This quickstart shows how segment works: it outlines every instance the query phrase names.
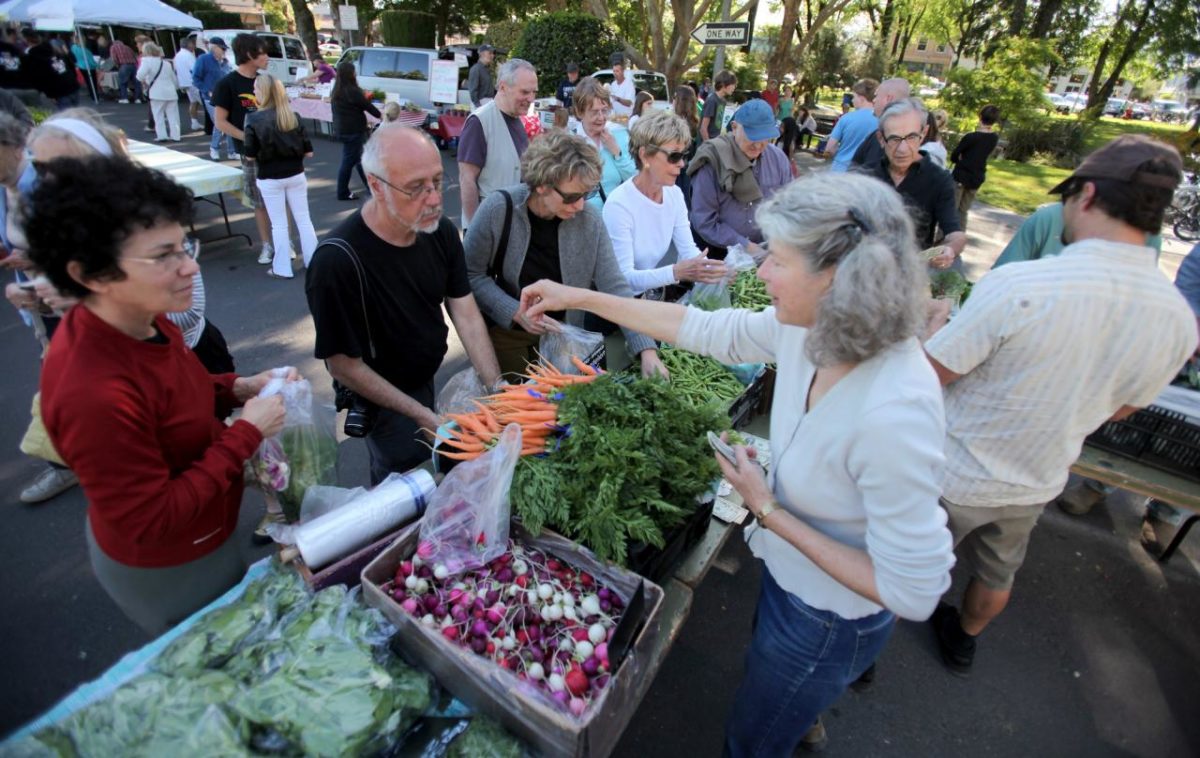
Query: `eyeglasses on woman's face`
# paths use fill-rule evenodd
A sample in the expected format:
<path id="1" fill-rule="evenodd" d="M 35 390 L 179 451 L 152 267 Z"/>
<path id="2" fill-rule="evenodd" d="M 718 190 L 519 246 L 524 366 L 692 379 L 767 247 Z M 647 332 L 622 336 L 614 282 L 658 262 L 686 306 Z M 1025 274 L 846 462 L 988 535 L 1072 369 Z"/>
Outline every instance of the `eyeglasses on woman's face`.
<path id="1" fill-rule="evenodd" d="M 182 265 L 185 261 L 198 259 L 201 243 L 197 238 L 187 237 L 183 241 L 178 249 L 169 250 L 151 257 L 121 257 L 121 261 L 129 261 L 152 265 L 160 269 L 172 269 Z"/>

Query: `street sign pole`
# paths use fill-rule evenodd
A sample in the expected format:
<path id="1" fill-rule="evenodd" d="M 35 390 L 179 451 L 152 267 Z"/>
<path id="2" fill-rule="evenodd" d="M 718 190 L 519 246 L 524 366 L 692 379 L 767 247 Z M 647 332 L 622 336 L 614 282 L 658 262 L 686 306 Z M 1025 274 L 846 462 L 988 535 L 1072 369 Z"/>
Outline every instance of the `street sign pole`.
<path id="1" fill-rule="evenodd" d="M 715 87 L 715 79 L 718 73 L 724 69 L 725 57 L 725 45 L 717 46 L 714 62 L 713 78 Z M 722 5 L 721 18 L 722 22 L 730 22 L 731 0 L 723 0 Z"/>

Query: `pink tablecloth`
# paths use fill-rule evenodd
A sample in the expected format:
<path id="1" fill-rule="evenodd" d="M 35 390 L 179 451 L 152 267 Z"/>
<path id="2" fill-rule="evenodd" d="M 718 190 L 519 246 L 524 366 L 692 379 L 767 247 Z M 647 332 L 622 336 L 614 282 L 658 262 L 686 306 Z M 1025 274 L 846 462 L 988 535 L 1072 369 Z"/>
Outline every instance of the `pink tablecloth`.
<path id="1" fill-rule="evenodd" d="M 332 122 L 332 111 L 330 103 L 319 99 L 303 98 L 293 98 L 289 100 L 293 110 L 299 117 L 328 122 Z M 397 122 L 412 127 L 419 127 L 425 124 L 426 113 L 414 113 L 402 110 Z M 379 120 L 368 114 L 367 119 L 369 124 L 376 124 Z"/>

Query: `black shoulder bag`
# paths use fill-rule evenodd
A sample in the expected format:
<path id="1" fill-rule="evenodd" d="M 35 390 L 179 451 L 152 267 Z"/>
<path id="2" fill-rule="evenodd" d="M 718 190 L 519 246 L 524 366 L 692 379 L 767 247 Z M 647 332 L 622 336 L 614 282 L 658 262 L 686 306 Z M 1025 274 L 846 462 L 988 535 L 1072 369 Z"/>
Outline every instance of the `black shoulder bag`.
<path id="1" fill-rule="evenodd" d="M 507 190 L 497 190 L 505 197 L 505 218 L 498 247 L 494 253 L 488 267 L 488 276 L 505 292 L 515 298 L 519 299 L 519 292 L 514 293 L 503 278 L 503 266 L 506 258 L 511 229 L 513 212 L 513 199 Z"/>

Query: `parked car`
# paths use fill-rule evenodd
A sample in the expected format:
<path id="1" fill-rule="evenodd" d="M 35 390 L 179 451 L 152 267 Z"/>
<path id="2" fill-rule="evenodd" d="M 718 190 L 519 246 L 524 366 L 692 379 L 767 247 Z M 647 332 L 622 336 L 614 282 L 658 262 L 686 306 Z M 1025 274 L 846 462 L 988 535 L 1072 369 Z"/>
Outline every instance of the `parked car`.
<path id="1" fill-rule="evenodd" d="M 1059 95 L 1055 93 L 1043 93 L 1043 97 L 1046 105 L 1050 110 L 1058 111 L 1060 107 L 1069 107 L 1064 105 L 1064 99 Z"/>
<path id="2" fill-rule="evenodd" d="M 1076 114 L 1081 112 L 1086 109 L 1088 97 L 1085 93 L 1079 92 L 1059 94 L 1060 101 L 1055 110 L 1061 113 Z"/>
<path id="3" fill-rule="evenodd" d="M 269 58 L 268 73 L 287 84 L 292 84 L 298 80 L 298 71 L 302 69 L 306 71 L 311 67 L 304 43 L 295 35 L 258 31 L 236 30 L 205 30 L 201 32 L 193 32 L 187 36 L 197 38 L 197 49 L 206 49 L 204 41 L 213 37 L 221 37 L 228 45 L 232 45 L 233 38 L 239 34 L 253 34 L 263 41 Z M 232 60 L 232 49 L 230 49 L 230 60 Z"/>
<path id="4" fill-rule="evenodd" d="M 632 77 L 636 91 L 648 91 L 654 99 L 653 107 L 666 108 L 671 108 L 671 94 L 668 90 L 666 76 L 657 72 L 641 70 L 627 70 L 627 75 Z M 609 84 L 613 81 L 614 77 L 611 69 L 604 69 L 590 74 L 602 84 Z"/>
<path id="5" fill-rule="evenodd" d="M 1187 107 L 1177 101 L 1161 99 L 1155 100 L 1151 103 L 1151 117 L 1155 120 L 1167 122 L 1174 122 L 1181 123 L 1186 119 L 1187 111 Z"/>
<path id="6" fill-rule="evenodd" d="M 820 136 L 826 136 L 831 133 L 835 124 L 842 114 L 840 109 L 821 104 L 816 104 L 812 105 L 797 105 L 794 110 L 797 111 L 803 107 L 807 107 L 811 115 L 817 123 L 817 134 Z"/>
<path id="7" fill-rule="evenodd" d="M 1110 97 L 1107 101 L 1102 111 L 1102 115 L 1117 117 L 1123 116 L 1128 102 L 1124 98 Z"/>
<path id="8" fill-rule="evenodd" d="M 343 49 L 340 43 L 331 40 L 331 41 L 320 43 L 318 46 L 319 52 L 324 56 L 335 57 L 339 57 L 343 54 Z"/>
<path id="9" fill-rule="evenodd" d="M 428 49 L 381 46 L 371 47 L 355 47 L 348 48 L 337 63 L 351 62 L 355 67 L 358 81 L 363 90 L 378 90 L 395 95 L 404 101 L 410 102 L 435 115 L 439 111 L 431 96 L 432 63 L 439 60 L 456 60 L 452 53 L 444 57 L 436 50 Z M 469 98 L 461 86 L 467 74 L 460 63 L 458 79 L 457 103 L 469 102 Z"/>

